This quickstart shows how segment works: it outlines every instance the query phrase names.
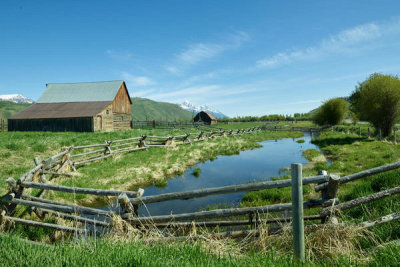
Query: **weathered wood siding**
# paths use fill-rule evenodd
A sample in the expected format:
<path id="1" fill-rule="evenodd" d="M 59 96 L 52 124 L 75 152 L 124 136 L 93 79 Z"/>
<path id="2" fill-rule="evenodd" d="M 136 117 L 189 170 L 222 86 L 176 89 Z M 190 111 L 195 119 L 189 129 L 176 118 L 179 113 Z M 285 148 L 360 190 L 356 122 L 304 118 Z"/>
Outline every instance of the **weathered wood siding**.
<path id="1" fill-rule="evenodd" d="M 79 118 L 63 118 L 41 119 L 8 119 L 8 131 L 47 131 L 62 132 L 66 131 L 77 132 L 90 132 L 94 131 L 93 124 L 93 118 L 89 117 L 83 117 Z"/>
<path id="2" fill-rule="evenodd" d="M 130 114 L 128 115 L 129 114 L 114 113 L 113 116 L 113 122 L 114 130 L 122 130 L 129 129 L 131 128 L 130 124 L 131 118 Z"/>
<path id="3" fill-rule="evenodd" d="M 94 117 L 93 124 L 94 122 L 94 130 L 97 131 L 110 131 L 114 130 L 113 121 L 113 105 L 111 104 L 109 105 Z"/>
<path id="4" fill-rule="evenodd" d="M 113 113 L 128 114 L 130 115 L 131 113 L 131 102 L 128 95 L 127 90 L 124 83 L 123 82 L 119 90 L 112 103 L 112 107 Z"/>

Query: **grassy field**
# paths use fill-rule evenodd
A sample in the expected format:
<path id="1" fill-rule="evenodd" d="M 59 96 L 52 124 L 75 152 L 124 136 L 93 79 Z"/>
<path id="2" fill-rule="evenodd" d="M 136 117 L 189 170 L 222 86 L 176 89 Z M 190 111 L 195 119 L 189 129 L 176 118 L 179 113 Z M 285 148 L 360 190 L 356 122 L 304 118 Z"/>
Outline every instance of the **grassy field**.
<path id="1" fill-rule="evenodd" d="M 332 162 L 328 166 L 325 161 L 316 161 L 315 159 L 321 157 L 321 153 L 316 150 L 307 150 L 303 151 L 303 155 L 308 159 L 315 162 L 303 170 L 304 176 L 316 175 L 319 170 L 326 170 L 330 173 L 335 173 L 342 176 L 358 172 L 367 169 L 398 161 L 400 160 L 400 146 L 387 141 L 379 141 L 365 137 L 360 137 L 356 134 L 348 134 L 344 132 L 337 132 L 327 131 L 321 133 L 317 138 L 313 139 L 313 143 L 319 146 L 325 156 Z M 395 170 L 344 184 L 339 188 L 338 197 L 341 202 L 346 201 L 394 187 L 400 185 L 400 170 Z M 347 224 L 353 224 L 377 218 L 400 210 L 400 196 L 392 196 L 387 198 L 344 211 L 340 214 L 339 219 Z M 291 192 L 290 187 L 276 190 L 264 190 L 246 193 L 242 200 L 242 205 L 246 206 L 253 205 L 261 205 L 280 202 L 291 202 Z M 373 238 L 374 242 L 368 241 L 361 238 L 358 241 L 363 249 L 369 249 L 379 243 L 383 243 L 400 238 L 400 224 L 397 220 L 393 222 L 372 228 L 369 233 Z M 304 188 L 305 199 L 319 198 L 312 186 L 306 185 Z M 317 210 L 306 210 L 306 214 L 316 214 Z M 290 178 L 288 173 L 276 179 Z"/>
<path id="2" fill-rule="evenodd" d="M 29 244 L 3 233 L 0 237 L 0 264 L 5 265 L 24 265 L 27 261 L 30 265 L 59 266 L 82 266 L 82 264 L 100 266 L 112 265 L 127 266 L 162 266 L 166 265 L 181 266 L 299 266 L 292 257 L 290 236 L 276 237 L 266 235 L 252 243 L 235 242 L 231 240 L 209 240 L 199 243 L 175 243 L 150 245 L 135 241 L 124 241 L 114 238 L 80 244 L 62 243 L 51 249 Z M 234 154 L 242 150 L 257 147 L 257 141 L 282 137 L 302 136 L 294 132 L 270 132 L 266 131 L 240 137 L 224 138 L 198 143 L 191 146 L 180 146 L 172 149 L 158 148 L 151 149 L 147 152 L 140 152 L 123 155 L 79 168 L 80 175 L 71 179 L 57 179 L 56 182 L 67 185 L 125 189 L 137 187 L 146 183 L 154 183 L 183 172 L 199 160 L 212 159 L 219 155 Z M 372 228 L 367 233 L 361 232 L 355 228 L 328 229 L 323 233 L 314 232 L 306 234 L 306 266 L 385 266 L 396 265 L 400 259 L 400 245 L 393 245 L 374 250 L 378 244 L 400 239 L 400 222 L 393 222 Z M 330 173 L 336 173 L 342 176 L 400 160 L 400 146 L 387 141 L 379 141 L 344 132 L 325 131 L 312 141 L 319 146 L 323 153 L 313 149 L 303 151 L 303 155 L 313 163 L 304 168 L 304 176 L 315 175 L 321 170 L 326 170 Z M 18 155 L 13 158 L 3 157 L 0 170 L 5 173 L 12 172 L 14 162 L 20 158 L 26 165 L 20 164 L 18 173 L 33 166 L 31 159 L 33 154 L 44 157 L 58 151 L 61 146 L 93 143 L 147 133 L 138 129 L 124 132 L 84 134 L 67 133 L 4 133 L 0 136 L 3 140 L 0 154 Z M 339 201 L 345 201 L 400 185 L 400 171 L 392 171 L 342 185 L 339 190 Z M 350 225 L 399 211 L 400 207 L 400 196 L 394 196 L 342 212 L 339 217 L 339 221 Z M 241 206 L 250 206 L 291 201 L 291 188 L 275 189 L 245 193 Z M 32 239 L 40 240 L 47 232 L 38 233 L 36 229 L 17 227 L 14 231 Z M 312 186 L 304 186 L 305 199 L 319 198 Z M 86 199 L 78 195 L 75 200 L 84 203 L 91 203 L 100 199 Z M 179 130 L 173 132 L 156 129 L 151 134 L 177 134 Z M 67 195 L 55 194 L 51 198 L 70 200 Z M 307 210 L 305 214 L 315 214 L 318 210 Z M 327 157 L 332 164 L 328 165 L 321 157 Z M 288 178 L 290 174 L 286 173 L 277 179 Z"/>
<path id="3" fill-rule="evenodd" d="M 78 168 L 78 174 L 72 178 L 57 178 L 54 182 L 59 184 L 82 187 L 109 189 L 132 189 L 149 184 L 166 182 L 166 179 L 184 173 L 186 169 L 201 160 L 213 159 L 219 155 L 229 155 L 236 154 L 243 150 L 259 147 L 258 141 L 287 137 L 298 137 L 302 134 L 291 132 L 266 132 L 258 132 L 237 137 L 219 138 L 205 142 L 200 142 L 189 145 L 178 146 L 174 148 L 161 148 L 151 147 L 148 152 L 140 151 L 133 153 L 119 154 L 111 158 L 89 164 Z M 0 177 L 4 177 L 0 182 L 0 193 L 5 193 L 5 178 L 10 177 L 17 178 L 33 166 L 33 157 L 37 157 L 42 160 L 59 152 L 62 147 L 68 147 L 74 145 L 80 145 L 102 143 L 106 140 L 114 140 L 137 136 L 142 134 L 163 136 L 168 135 L 178 135 L 189 130 L 165 130 L 159 129 L 143 130 L 137 129 L 128 131 L 89 133 L 11 132 L 0 132 Z M 97 202 L 102 199 L 87 199 L 85 195 L 76 195 L 74 200 L 82 202 Z M 69 194 L 58 193 L 49 197 L 68 200 Z"/>

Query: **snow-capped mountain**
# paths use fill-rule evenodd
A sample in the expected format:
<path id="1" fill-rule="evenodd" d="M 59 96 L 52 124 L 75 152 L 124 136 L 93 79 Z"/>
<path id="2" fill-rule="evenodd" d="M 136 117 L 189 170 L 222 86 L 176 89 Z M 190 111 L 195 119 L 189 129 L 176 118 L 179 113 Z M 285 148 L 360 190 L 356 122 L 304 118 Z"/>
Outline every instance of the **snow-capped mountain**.
<path id="1" fill-rule="evenodd" d="M 19 94 L 9 94 L 5 95 L 0 95 L 0 101 L 8 101 L 16 103 L 29 103 L 29 104 L 33 103 L 33 100 L 25 97 L 23 95 Z"/>
<path id="2" fill-rule="evenodd" d="M 197 106 L 191 103 L 190 101 L 186 100 L 181 104 L 178 105 L 183 109 L 196 113 L 200 112 L 201 111 L 205 111 L 209 113 L 216 118 L 225 118 L 229 117 L 225 115 L 221 112 L 206 105 Z"/>

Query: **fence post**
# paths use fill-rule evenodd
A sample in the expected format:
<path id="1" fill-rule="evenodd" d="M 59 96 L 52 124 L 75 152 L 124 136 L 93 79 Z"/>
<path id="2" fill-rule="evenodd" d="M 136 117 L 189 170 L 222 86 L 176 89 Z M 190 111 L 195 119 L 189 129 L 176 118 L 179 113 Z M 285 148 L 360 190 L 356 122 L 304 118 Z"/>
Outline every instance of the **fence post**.
<path id="1" fill-rule="evenodd" d="M 291 164 L 292 184 L 292 206 L 293 228 L 293 236 L 294 254 L 298 259 L 303 260 L 305 256 L 304 239 L 304 229 L 303 206 L 303 200 L 302 177 L 302 165 L 297 163 L 295 164 Z"/>
<path id="2" fill-rule="evenodd" d="M 370 128 L 368 126 L 368 138 L 370 138 Z"/>

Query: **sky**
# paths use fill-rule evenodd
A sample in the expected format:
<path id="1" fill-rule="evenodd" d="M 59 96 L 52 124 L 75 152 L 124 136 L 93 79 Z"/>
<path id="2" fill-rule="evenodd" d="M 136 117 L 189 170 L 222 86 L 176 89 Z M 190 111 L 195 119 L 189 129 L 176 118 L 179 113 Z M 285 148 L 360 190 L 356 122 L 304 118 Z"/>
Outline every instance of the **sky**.
<path id="1" fill-rule="evenodd" d="M 236 116 L 303 113 L 315 108 L 329 98 L 347 96 L 352 92 L 357 84 L 375 72 L 396 75 L 400 74 L 400 1 L 374 0 L 332 1 L 325 0 L 311 1 L 239 1 L 233 0 L 205 1 L 73 1 L 33 1 L 1 0 L 0 5 L 0 94 L 10 94 L 19 93 L 36 101 L 44 91 L 47 83 L 57 83 L 124 80 L 132 97 L 142 97 L 165 102 L 180 103 L 186 100 L 198 105 L 209 105 L 232 117 Z"/>

